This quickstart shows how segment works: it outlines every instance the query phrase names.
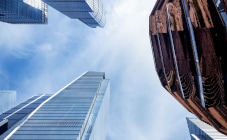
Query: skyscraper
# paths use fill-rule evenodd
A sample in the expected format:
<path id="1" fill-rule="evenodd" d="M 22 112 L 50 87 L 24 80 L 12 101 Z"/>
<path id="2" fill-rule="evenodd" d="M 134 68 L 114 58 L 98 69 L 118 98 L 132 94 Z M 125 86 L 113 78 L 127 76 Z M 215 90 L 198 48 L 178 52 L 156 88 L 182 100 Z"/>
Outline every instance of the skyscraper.
<path id="1" fill-rule="evenodd" d="M 149 30 L 156 70 L 160 79 L 162 86 L 187 109 L 203 121 L 211 125 L 221 132 L 227 135 L 227 59 L 226 22 L 226 14 L 222 7 L 220 1 L 217 1 L 217 7 L 215 1 L 203 0 L 157 0 L 149 18 Z"/>
<path id="2" fill-rule="evenodd" d="M 44 101 L 51 96 L 49 95 L 41 94 L 32 97 L 16 106 L 0 115 L 0 139 L 2 139 L 9 133 L 18 126 L 21 122 L 22 121 L 33 111 Z"/>
<path id="3" fill-rule="evenodd" d="M 39 0 L 1 0 L 0 3 L 0 21 L 5 22 L 16 24 L 42 24 L 47 23 L 47 5 L 41 1 Z"/>
<path id="4" fill-rule="evenodd" d="M 93 28 L 98 27 L 96 26 L 104 27 L 105 23 L 105 12 L 101 0 L 48 0 L 1 0 L 0 3 L 0 21 L 5 22 L 16 24 L 42 24 L 47 23 L 47 4 L 72 19 L 79 19 L 80 21 Z"/>
<path id="5" fill-rule="evenodd" d="M 65 15 L 73 19 L 78 19 L 87 25 L 94 28 L 94 27 L 98 26 L 103 27 L 105 24 L 105 12 L 101 0 L 72 0 L 68 1 L 62 0 L 41 0 L 46 3 L 50 6 L 54 8 Z"/>
<path id="6" fill-rule="evenodd" d="M 192 140 L 219 140 L 223 139 L 221 140 L 227 139 L 227 136 L 219 132 L 215 129 L 209 125 L 203 122 L 196 118 L 187 118 L 186 117 L 188 126 L 191 139 Z"/>
<path id="7" fill-rule="evenodd" d="M 86 72 L 59 91 L 46 100 L 41 103 L 35 110 L 30 113 L 20 121 L 15 124 L 16 127 L 10 129 L 10 131 L 6 131 L 0 138 L 3 139 L 20 139 L 24 140 L 29 139 L 46 139 L 44 140 L 53 139 L 66 139 L 89 140 L 105 140 L 106 130 L 106 126 L 108 114 L 109 94 L 109 80 L 105 78 L 105 74 L 101 72 Z"/>
<path id="8" fill-rule="evenodd" d="M 1 90 L 0 93 L 0 114 L 10 109 L 16 105 L 16 91 L 5 90 Z"/>

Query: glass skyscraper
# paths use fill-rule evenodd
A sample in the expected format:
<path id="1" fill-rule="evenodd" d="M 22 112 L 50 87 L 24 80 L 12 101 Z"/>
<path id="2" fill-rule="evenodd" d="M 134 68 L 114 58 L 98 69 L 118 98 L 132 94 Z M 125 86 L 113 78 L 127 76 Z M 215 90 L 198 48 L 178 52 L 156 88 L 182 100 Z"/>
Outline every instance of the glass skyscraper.
<path id="1" fill-rule="evenodd" d="M 51 139 L 57 139 L 64 140 L 68 139 L 87 140 L 106 140 L 106 126 L 108 117 L 109 95 L 109 80 L 105 78 L 105 73 L 101 72 L 86 72 L 74 80 L 62 89 L 44 101 L 35 109 L 24 118 L 20 121 L 16 123 L 14 127 L 2 134 L 1 139 L 19 139 L 23 140 L 30 139 L 44 139 L 46 140 Z"/>
<path id="2" fill-rule="evenodd" d="M 44 101 L 51 96 L 49 95 L 41 94 L 32 97 L 16 106 L 0 115 L 0 139 L 3 139 L 9 133 L 19 125 L 29 114 L 33 111 Z"/>
<path id="3" fill-rule="evenodd" d="M 47 5 L 41 1 L 39 0 L 1 0 L 0 3 L 0 21 L 5 22 L 17 24 L 28 24 L 26 23 L 33 24 L 42 24 L 47 23 Z"/>
<path id="4" fill-rule="evenodd" d="M 87 25 L 93 28 L 94 28 L 97 26 L 103 27 L 105 24 L 105 12 L 101 0 L 72 0 L 68 1 L 62 0 L 41 0 L 46 3 L 50 6 L 54 8 L 62 13 L 67 16 L 73 19 L 78 19 Z"/>
<path id="5" fill-rule="evenodd" d="M 0 114 L 10 109 L 16 105 L 16 91 L 5 90 L 1 90 L 3 91 L 0 91 Z"/>
<path id="6" fill-rule="evenodd" d="M 196 118 L 187 118 L 186 117 L 188 126 L 191 139 L 192 140 L 222 140 L 227 139 L 227 136 L 219 132 L 211 126 L 203 122 Z"/>
<path id="7" fill-rule="evenodd" d="M 0 21 L 5 22 L 16 24 L 42 24 L 47 23 L 47 4 L 70 18 L 75 19 L 77 19 L 89 26 L 93 28 L 98 27 L 96 26 L 104 27 L 105 23 L 105 13 L 102 2 L 101 0 L 47 0 L 0 0 Z"/>

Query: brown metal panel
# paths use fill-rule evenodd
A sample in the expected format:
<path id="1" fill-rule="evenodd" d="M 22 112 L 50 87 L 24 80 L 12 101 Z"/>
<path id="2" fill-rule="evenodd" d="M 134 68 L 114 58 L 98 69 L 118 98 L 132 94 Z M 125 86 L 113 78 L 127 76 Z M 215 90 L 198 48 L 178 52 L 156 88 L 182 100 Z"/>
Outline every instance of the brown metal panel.
<path id="1" fill-rule="evenodd" d="M 213 126 L 222 133 L 227 134 L 227 106 L 226 108 L 227 96 L 227 53 L 226 28 L 218 10 L 213 1 L 207 0 L 187 0 L 187 6 L 189 9 L 189 20 L 192 24 L 190 29 L 187 21 L 187 17 L 185 17 L 185 10 L 181 1 L 177 0 L 169 1 L 171 0 L 158 0 L 154 8 L 150 17 L 150 33 L 152 45 L 156 43 L 156 47 L 153 48 L 155 63 L 156 61 L 156 69 L 159 75 L 160 79 L 165 79 L 166 84 L 162 84 L 167 90 L 172 95 L 186 108 L 191 112 L 198 116 L 200 119 Z M 206 104 L 205 108 L 201 105 L 201 101 L 199 96 L 199 92 L 197 84 L 198 76 L 195 65 L 199 63 L 198 68 L 201 72 L 200 79 L 202 78 L 201 86 L 204 91 L 205 104 Z M 193 30 L 194 42 L 195 46 L 194 50 L 198 53 L 198 59 L 194 60 L 192 48 L 192 38 L 190 37 L 189 30 Z M 169 36 L 168 31 L 166 11 L 166 5 L 167 3 L 170 15 L 170 25 L 171 33 Z M 181 82 L 186 99 L 183 99 L 180 93 L 179 87 L 179 80 Z M 176 79 L 176 67 L 179 72 L 180 80 Z M 173 53 L 176 53 L 176 60 L 173 61 Z M 160 66 L 160 56 L 163 61 Z M 169 48 L 174 47 L 174 52 Z M 173 62 L 177 62 L 177 68 Z M 163 70 L 161 75 L 159 70 Z"/>

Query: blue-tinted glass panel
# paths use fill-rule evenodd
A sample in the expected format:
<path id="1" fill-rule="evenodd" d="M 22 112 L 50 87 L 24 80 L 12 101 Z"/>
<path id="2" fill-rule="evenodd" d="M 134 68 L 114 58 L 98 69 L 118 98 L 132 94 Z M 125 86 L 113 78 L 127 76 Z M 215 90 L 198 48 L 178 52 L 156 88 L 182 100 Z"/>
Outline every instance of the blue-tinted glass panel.
<path id="1" fill-rule="evenodd" d="M 49 139 L 62 139 L 71 138 L 75 139 L 88 140 L 91 134 L 94 136 L 100 135 L 100 138 L 104 138 L 105 134 L 100 134 L 101 131 L 105 132 L 103 125 L 107 124 L 104 121 L 102 126 L 95 124 L 96 119 L 100 121 L 96 124 L 108 119 L 106 119 L 106 113 L 108 109 L 108 101 L 105 95 L 109 96 L 106 93 L 108 85 L 108 80 L 102 79 L 105 77 L 104 73 L 88 72 L 83 76 L 61 91 L 54 95 L 45 103 L 28 118 L 24 121 L 17 131 L 15 131 L 10 139 L 36 139 L 36 138 L 48 140 Z M 32 104 L 20 111 L 20 113 L 25 113 L 26 115 L 29 110 L 26 110 L 35 104 Z M 41 101 L 40 99 L 35 102 Z M 96 139 L 99 140 L 103 140 L 105 139 Z M 91 132 L 95 132 L 94 134 Z"/>
<path id="2" fill-rule="evenodd" d="M 29 105 L 25 108 L 35 108 L 39 106 L 41 104 L 37 104 L 33 103 Z"/>

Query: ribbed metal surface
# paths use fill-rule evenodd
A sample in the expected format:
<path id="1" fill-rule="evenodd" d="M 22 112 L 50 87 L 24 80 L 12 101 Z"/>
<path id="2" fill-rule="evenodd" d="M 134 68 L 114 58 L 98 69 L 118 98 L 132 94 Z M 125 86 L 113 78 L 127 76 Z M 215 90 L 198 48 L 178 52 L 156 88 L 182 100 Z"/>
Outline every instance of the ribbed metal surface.
<path id="1" fill-rule="evenodd" d="M 157 0 L 157 1 L 151 13 L 149 27 L 150 37 L 155 63 L 157 73 L 164 88 L 172 95 L 186 108 L 191 112 L 223 133 L 227 134 L 227 87 L 227 46 L 226 35 L 227 15 L 224 11 L 219 0 L 216 6 L 215 1 L 203 0 Z"/>

